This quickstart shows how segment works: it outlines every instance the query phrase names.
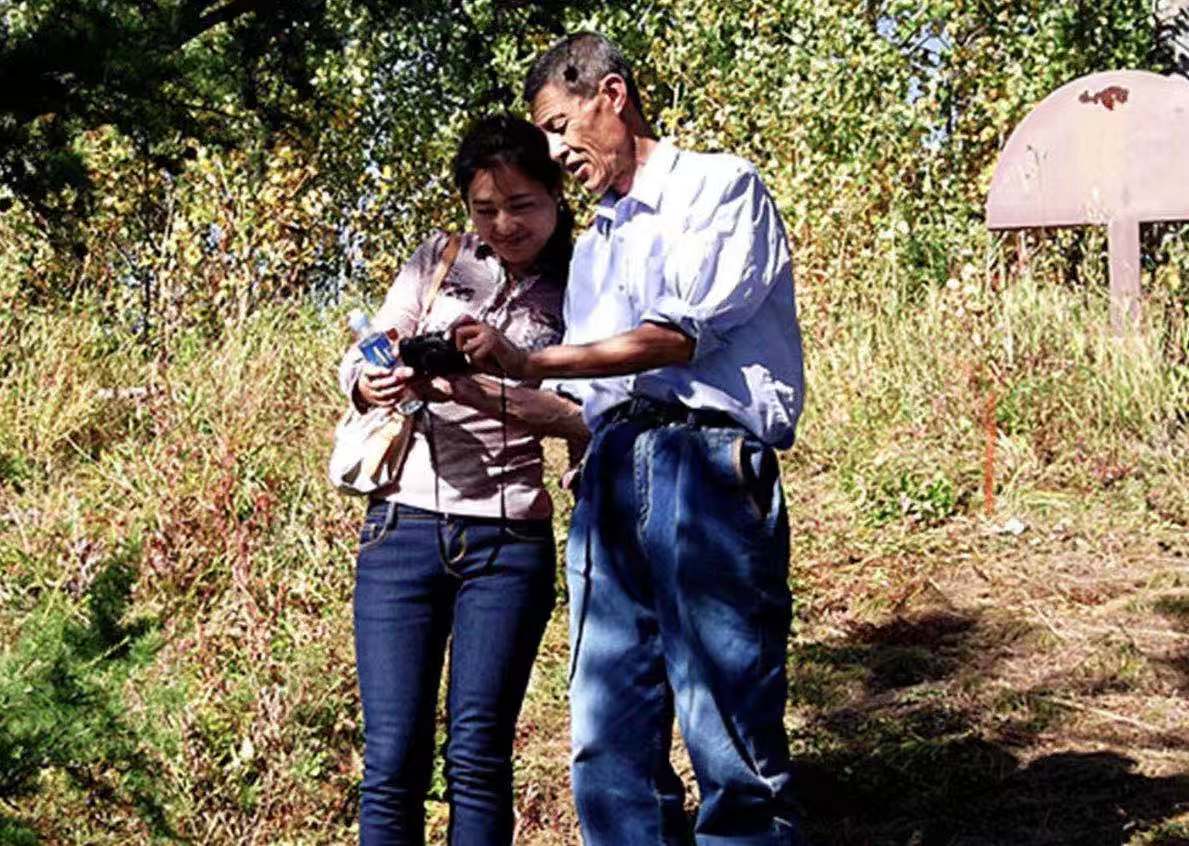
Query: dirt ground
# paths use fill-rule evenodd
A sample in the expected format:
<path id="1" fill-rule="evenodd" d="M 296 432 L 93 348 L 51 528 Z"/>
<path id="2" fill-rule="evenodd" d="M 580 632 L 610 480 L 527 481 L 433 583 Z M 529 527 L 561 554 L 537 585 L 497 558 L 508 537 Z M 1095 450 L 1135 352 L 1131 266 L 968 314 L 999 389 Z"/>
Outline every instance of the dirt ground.
<path id="1" fill-rule="evenodd" d="M 799 767 L 807 826 L 816 842 L 840 844 L 1060 844 L 1189 843 L 1189 537 L 1177 524 L 1113 525 L 1111 509 L 1092 506 L 1012 523 L 966 520 L 920 538 L 905 534 L 901 550 L 889 542 L 867 557 L 812 563 L 798 570 L 809 592 L 791 663 L 791 732 Z"/>

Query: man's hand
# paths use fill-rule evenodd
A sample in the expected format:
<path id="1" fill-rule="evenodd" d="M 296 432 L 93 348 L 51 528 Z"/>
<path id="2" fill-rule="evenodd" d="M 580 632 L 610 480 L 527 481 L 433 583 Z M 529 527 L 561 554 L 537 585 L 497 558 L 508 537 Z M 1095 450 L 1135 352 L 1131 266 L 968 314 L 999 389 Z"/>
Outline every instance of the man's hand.
<path id="1" fill-rule="evenodd" d="M 457 348 L 470 357 L 472 363 L 477 369 L 518 379 L 528 377 L 527 368 L 529 354 L 514 345 L 504 336 L 493 328 L 468 317 L 460 321 L 453 330 L 454 343 Z"/>
<path id="2" fill-rule="evenodd" d="M 413 369 L 408 367 L 384 368 L 369 364 L 363 370 L 357 384 L 357 391 L 360 399 L 369 406 L 393 406 L 404 397 L 406 387 L 414 375 Z"/>

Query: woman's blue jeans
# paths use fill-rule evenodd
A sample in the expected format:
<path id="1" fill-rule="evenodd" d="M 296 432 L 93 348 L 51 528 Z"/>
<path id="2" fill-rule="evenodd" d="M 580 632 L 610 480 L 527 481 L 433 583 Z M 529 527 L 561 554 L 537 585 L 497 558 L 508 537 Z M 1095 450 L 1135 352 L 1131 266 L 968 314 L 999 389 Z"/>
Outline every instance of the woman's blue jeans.
<path id="1" fill-rule="evenodd" d="M 361 534 L 354 604 L 356 659 L 364 716 L 364 775 L 361 788 L 360 840 L 363 845 L 424 843 L 424 802 L 431 778 L 440 676 L 449 640 L 448 731 L 445 774 L 450 812 L 450 845 L 511 844 L 514 824 L 511 761 L 515 727 L 536 653 L 554 602 L 555 547 L 549 520 L 500 520 L 452 516 L 381 502 L 370 506 Z"/>

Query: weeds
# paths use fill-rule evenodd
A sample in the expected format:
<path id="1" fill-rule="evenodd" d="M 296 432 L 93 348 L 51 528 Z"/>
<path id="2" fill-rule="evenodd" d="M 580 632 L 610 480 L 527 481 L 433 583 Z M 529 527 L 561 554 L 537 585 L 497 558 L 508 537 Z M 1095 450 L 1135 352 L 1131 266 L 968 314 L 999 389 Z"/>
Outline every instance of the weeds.
<path id="1" fill-rule="evenodd" d="M 810 830 L 825 842 L 903 841 L 973 831 L 1026 843 L 1003 820 L 1006 808 L 1038 826 L 1046 809 L 1027 796 L 1075 773 L 1119 787 L 1134 832 L 1093 814 L 1055 814 L 1056 837 L 1154 838 L 1177 830 L 1179 746 L 1135 771 L 1148 725 L 1167 744 L 1187 716 L 1175 698 L 1185 675 L 1186 405 L 1185 336 L 1175 300 L 1151 306 L 1144 336 L 1122 344 L 1106 335 L 1105 300 L 1043 279 L 1042 254 L 1029 278 L 922 289 L 888 321 L 875 294 L 863 313 L 806 318 L 809 400 L 799 445 L 784 459 L 794 550 L 791 578 L 798 601 L 788 721 L 799 761 L 816 785 L 804 789 Z M 322 482 L 329 437 L 340 403 L 331 373 L 345 339 L 337 313 L 273 305 L 221 330 L 179 329 L 171 348 L 146 356 L 138 338 L 113 331 L 98 304 L 79 301 L 66 317 L 32 311 L 5 324 L 13 339 L 0 368 L 0 627 L 3 634 L 0 831 L 7 842 L 142 842 L 158 837 L 227 842 L 349 842 L 353 831 L 361 739 L 350 630 L 351 561 L 361 504 L 341 497 Z M 518 735 L 517 795 L 522 843 L 577 842 L 567 774 L 565 604 L 547 630 Z M 988 393 L 994 394 L 991 519 L 985 519 Z M 430 801 L 430 836 L 441 836 L 446 822 L 439 772 Z M 564 538 L 569 496 L 555 491 L 557 532 Z M 1017 537 L 998 528 L 1013 515 L 1025 528 Z M 1115 758 L 1092 758 L 1091 743 L 1117 750 Z M 944 810 L 955 802 L 973 809 L 965 819 Z M 1054 799 L 1077 806 L 1078 797 L 1058 790 Z"/>

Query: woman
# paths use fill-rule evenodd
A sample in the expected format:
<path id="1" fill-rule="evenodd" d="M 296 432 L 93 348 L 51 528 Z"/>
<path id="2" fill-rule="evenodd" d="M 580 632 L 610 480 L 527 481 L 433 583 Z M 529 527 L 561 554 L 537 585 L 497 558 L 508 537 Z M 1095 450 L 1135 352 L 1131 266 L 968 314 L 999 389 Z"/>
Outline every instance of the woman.
<path id="1" fill-rule="evenodd" d="M 354 606 L 357 664 L 364 715 L 365 748 L 359 835 L 363 844 L 424 843 L 424 799 L 432 771 L 435 708 L 447 640 L 450 644 L 446 775 L 451 844 L 509 844 L 513 833 L 511 757 L 515 726 L 539 643 L 553 606 L 555 558 L 550 499 L 544 487 L 540 435 L 559 435 L 578 445 L 588 436 L 577 405 L 534 386 L 474 375 L 426 380 L 401 367 L 388 371 L 366 365 L 354 346 L 345 356 L 340 373 L 342 388 L 359 407 L 404 404 L 412 395 L 427 402 L 417 414 L 415 435 L 397 485 L 371 502 L 361 536 Z M 533 125 L 507 114 L 478 121 L 465 135 L 454 161 L 454 178 L 475 231 L 462 236 L 461 249 L 428 313 L 422 316 L 423 299 L 448 238 L 440 232 L 428 237 L 398 275 L 373 323 L 378 330 L 394 327 L 401 337 L 448 329 L 464 318 L 485 321 L 530 349 L 560 341 L 562 297 L 571 247 L 572 219 L 561 194 L 561 169 L 550 159 L 545 138 Z"/>

